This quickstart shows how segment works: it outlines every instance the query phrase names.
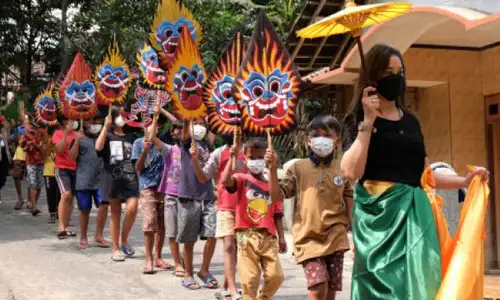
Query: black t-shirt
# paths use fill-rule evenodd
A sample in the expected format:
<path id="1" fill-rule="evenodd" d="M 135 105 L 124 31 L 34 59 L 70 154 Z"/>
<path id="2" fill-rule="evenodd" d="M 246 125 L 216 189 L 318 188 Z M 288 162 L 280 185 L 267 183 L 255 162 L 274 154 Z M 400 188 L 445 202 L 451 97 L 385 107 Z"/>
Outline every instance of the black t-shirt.
<path id="1" fill-rule="evenodd" d="M 135 138 L 132 134 L 127 134 L 121 137 L 110 132 L 107 135 L 106 141 L 103 149 L 97 153 L 99 156 L 103 157 L 105 171 L 111 176 L 112 184 L 113 186 L 120 185 L 132 188 L 138 187 L 138 180 L 134 165 L 131 159 L 133 142 Z"/>
<path id="2" fill-rule="evenodd" d="M 420 124 L 416 117 L 407 111 L 403 111 L 403 117 L 398 121 L 393 121 L 381 118 L 377 118 L 374 124 L 375 131 L 372 135 L 368 152 L 367 161 L 364 174 L 360 181 L 370 180 L 374 180 L 394 182 L 406 184 L 413 186 L 420 186 L 420 180 L 425 167 L 426 150 Z"/>

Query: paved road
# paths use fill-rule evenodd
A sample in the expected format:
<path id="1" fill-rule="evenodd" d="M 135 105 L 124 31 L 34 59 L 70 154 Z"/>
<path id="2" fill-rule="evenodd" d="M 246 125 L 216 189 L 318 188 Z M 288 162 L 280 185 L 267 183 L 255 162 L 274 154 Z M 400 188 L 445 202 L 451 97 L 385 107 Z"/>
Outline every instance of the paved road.
<path id="1" fill-rule="evenodd" d="M 139 224 L 141 224 L 140 214 L 131 234 L 130 243 L 135 246 L 138 256 L 123 263 L 114 263 L 110 261 L 111 250 L 92 247 L 83 251 L 77 248 L 78 239 L 59 241 L 55 235 L 56 226 L 46 222 L 48 215 L 45 204 L 45 194 L 41 196 L 43 214 L 38 217 L 33 217 L 25 210 L 19 212 L 13 210 L 16 198 L 12 180 L 10 179 L 1 191 L 2 199 L 0 206 L 0 300 L 8 299 L 25 300 L 51 300 L 136 299 L 187 299 L 191 300 L 214 299 L 212 290 L 203 289 L 196 291 L 187 291 L 181 288 L 179 279 L 174 277 L 170 272 L 159 272 L 154 275 L 141 275 L 144 259 L 142 243 L 143 239 Z M 306 299 L 306 284 L 302 268 L 296 265 L 291 253 L 280 255 L 285 275 L 285 281 L 275 298 L 293 300 Z M 352 268 L 352 253 L 347 253 L 344 271 L 344 291 L 336 299 L 349 300 L 350 276 Z M 223 261 L 221 245 L 218 245 L 212 264 L 212 272 L 221 282 L 223 275 Z M 198 243 L 195 248 L 195 271 L 199 268 L 203 243 Z M 95 213 L 91 217 L 91 222 L 89 235 L 92 236 L 95 225 Z M 75 208 L 72 222 L 78 226 L 78 214 Z M 166 247 L 164 257 L 170 261 L 169 251 Z M 291 239 L 288 235 L 289 248 L 291 248 Z"/>

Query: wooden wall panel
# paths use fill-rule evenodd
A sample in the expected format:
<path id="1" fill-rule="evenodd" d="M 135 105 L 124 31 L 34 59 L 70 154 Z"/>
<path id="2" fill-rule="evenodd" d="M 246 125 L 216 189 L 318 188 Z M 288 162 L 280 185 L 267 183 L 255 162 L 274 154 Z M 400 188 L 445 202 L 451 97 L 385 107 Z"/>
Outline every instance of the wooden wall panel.
<path id="1" fill-rule="evenodd" d="M 496 47 L 485 50 L 481 52 L 482 83 L 483 95 L 495 94 L 500 92 L 500 47 Z"/>
<path id="2" fill-rule="evenodd" d="M 444 160 L 451 163 L 457 171 L 461 173 L 466 172 L 466 164 L 475 164 L 486 165 L 486 158 L 484 129 L 484 118 L 481 53 L 477 51 L 466 51 L 431 49 L 410 48 L 405 54 L 405 60 L 407 71 L 407 78 L 411 80 L 426 80 L 445 81 L 450 84 L 430 88 L 422 89 L 419 99 L 419 115 L 426 138 L 426 143 L 431 161 Z"/>
<path id="3" fill-rule="evenodd" d="M 477 51 L 449 51 L 449 56 L 451 60 L 449 81 L 450 83 L 450 104 L 452 144 L 452 157 L 454 166 L 461 174 L 466 173 L 466 164 L 487 165 L 487 160 L 484 121 L 484 97 L 482 93 L 481 53 Z"/>
<path id="4" fill-rule="evenodd" d="M 419 103 L 418 107 L 419 111 L 418 115 L 425 140 L 427 153 L 431 163 L 440 161 L 452 164 L 450 117 L 449 87 L 447 83 L 441 85 L 424 89 L 420 89 L 419 94 Z"/>

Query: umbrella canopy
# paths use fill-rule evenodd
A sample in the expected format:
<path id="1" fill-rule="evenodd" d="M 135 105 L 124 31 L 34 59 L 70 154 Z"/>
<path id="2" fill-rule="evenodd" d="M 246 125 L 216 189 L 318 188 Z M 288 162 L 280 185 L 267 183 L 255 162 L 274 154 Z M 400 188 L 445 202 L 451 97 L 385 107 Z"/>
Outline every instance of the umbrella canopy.
<path id="1" fill-rule="evenodd" d="M 406 13 L 411 9 L 411 4 L 403 2 L 394 2 L 357 6 L 353 0 L 347 0 L 344 9 L 336 13 L 302 29 L 296 32 L 298 36 L 304 38 L 316 38 L 352 32 L 355 37 L 360 35 L 362 28 L 384 22 L 397 17 Z"/>

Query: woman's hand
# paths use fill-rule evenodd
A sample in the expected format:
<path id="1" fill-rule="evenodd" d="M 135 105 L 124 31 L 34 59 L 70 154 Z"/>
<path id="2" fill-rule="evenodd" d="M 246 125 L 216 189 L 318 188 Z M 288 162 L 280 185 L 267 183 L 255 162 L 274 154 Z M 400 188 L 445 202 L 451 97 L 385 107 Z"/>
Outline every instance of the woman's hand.
<path id="1" fill-rule="evenodd" d="M 470 184 L 472 180 L 476 175 L 480 175 L 482 180 L 488 182 L 489 180 L 489 172 L 486 168 L 482 167 L 478 167 L 477 169 L 472 172 L 470 172 L 466 175 L 465 180 L 465 187 L 468 187 Z"/>
<path id="2" fill-rule="evenodd" d="M 376 94 L 370 95 L 368 94 L 376 92 L 376 88 L 369 86 L 370 87 L 366 87 L 363 91 L 363 95 L 362 102 L 364 114 L 364 120 L 365 124 L 372 125 L 377 117 L 380 115 L 379 106 L 380 108 L 380 101 L 377 95 Z"/>

